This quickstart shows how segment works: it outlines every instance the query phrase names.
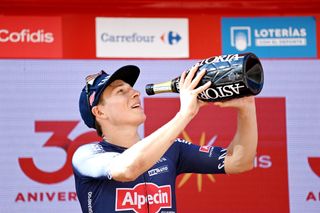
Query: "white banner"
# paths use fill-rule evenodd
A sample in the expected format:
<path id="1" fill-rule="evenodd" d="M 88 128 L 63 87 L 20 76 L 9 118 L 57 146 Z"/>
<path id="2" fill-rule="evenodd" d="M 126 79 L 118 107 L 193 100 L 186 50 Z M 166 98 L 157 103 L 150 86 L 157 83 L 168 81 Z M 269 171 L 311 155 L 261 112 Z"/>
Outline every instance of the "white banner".
<path id="1" fill-rule="evenodd" d="M 80 212 L 80 206 L 75 195 L 74 180 L 70 169 L 67 164 L 74 148 L 83 142 L 89 142 L 94 140 L 90 132 L 94 133 L 85 126 L 81 120 L 78 108 L 78 101 L 80 92 L 85 82 L 84 77 L 102 69 L 112 72 L 121 66 L 127 64 L 135 64 L 141 68 L 141 74 L 136 84 L 135 88 L 141 92 L 142 98 L 146 97 L 144 90 L 145 84 L 165 81 L 180 75 L 182 71 L 194 64 L 195 60 L 170 60 L 166 61 L 146 60 L 127 61 L 107 60 L 0 60 L 0 78 L 1 84 L 0 103 L 0 161 L 1 165 L 0 182 L 0 212 Z M 286 101 L 288 172 L 290 211 L 294 213 L 306 212 L 311 213 L 320 212 L 320 169 L 319 165 L 320 157 L 320 83 L 319 60 L 262 60 L 265 73 L 265 85 L 259 97 L 285 97 Z M 163 94 L 156 97 L 173 96 L 177 98 L 177 94 Z M 143 136 L 143 125 L 139 132 Z M 266 199 L 266 212 L 269 207 Z"/>
<path id="2" fill-rule="evenodd" d="M 189 38 L 188 19 L 176 18 L 106 18 L 98 17 L 96 20 L 96 56 L 100 58 L 182 58 L 189 58 Z"/>

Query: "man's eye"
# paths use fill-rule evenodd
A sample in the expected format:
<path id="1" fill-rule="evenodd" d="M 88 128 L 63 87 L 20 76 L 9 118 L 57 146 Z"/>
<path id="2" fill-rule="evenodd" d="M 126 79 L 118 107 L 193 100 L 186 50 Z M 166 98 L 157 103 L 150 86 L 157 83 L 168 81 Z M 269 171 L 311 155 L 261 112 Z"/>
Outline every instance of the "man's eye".
<path id="1" fill-rule="evenodd" d="M 116 92 L 119 93 L 123 93 L 125 91 L 122 89 L 120 89 Z"/>

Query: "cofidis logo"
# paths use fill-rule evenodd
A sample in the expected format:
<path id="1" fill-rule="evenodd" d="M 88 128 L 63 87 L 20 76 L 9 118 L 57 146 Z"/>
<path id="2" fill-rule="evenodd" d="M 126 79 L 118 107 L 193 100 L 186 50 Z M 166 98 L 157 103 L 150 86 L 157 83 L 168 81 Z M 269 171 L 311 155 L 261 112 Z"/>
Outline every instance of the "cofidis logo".
<path id="1" fill-rule="evenodd" d="M 33 17 L 11 16 L 0 17 L 1 24 L 0 29 L 0 57 L 9 58 L 58 58 L 62 57 L 62 48 L 61 17 Z"/>
<path id="2" fill-rule="evenodd" d="M 222 31 L 223 53 L 242 52 L 253 52 L 260 57 L 275 58 L 311 58 L 316 57 L 316 36 L 315 19 L 312 17 L 279 17 L 275 18 L 222 18 Z"/>

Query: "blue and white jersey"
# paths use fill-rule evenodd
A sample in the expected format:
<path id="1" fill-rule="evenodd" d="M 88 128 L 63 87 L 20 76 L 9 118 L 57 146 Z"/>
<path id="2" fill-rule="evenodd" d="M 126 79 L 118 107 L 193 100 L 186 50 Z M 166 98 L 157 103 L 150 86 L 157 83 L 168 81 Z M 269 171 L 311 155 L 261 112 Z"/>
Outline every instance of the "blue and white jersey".
<path id="1" fill-rule="evenodd" d="M 218 174 L 225 173 L 224 166 L 224 160 L 227 150 L 219 147 L 207 146 L 198 146 L 181 139 L 177 139 L 173 144 L 154 166 L 140 176 L 136 180 L 129 182 L 121 182 L 113 180 L 111 176 L 108 168 L 114 157 L 122 153 L 126 149 L 104 141 L 97 143 L 84 145 L 78 148 L 73 157 L 72 161 L 77 195 L 83 212 L 88 213 L 134 212 L 139 213 L 177 212 L 176 206 L 175 185 L 176 178 L 179 174 L 186 173 Z"/>

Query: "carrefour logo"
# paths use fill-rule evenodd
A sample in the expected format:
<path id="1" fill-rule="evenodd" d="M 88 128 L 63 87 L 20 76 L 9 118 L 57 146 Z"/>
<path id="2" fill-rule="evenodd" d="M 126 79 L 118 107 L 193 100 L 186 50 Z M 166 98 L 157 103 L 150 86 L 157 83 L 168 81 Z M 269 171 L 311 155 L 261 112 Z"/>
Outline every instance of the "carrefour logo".
<path id="1" fill-rule="evenodd" d="M 128 58 L 185 58 L 189 57 L 189 38 L 188 19 L 176 18 L 114 18 L 96 17 L 96 53 L 97 57 Z"/>
<path id="2" fill-rule="evenodd" d="M 130 34 L 126 34 L 120 35 L 108 33 L 102 33 L 101 36 L 101 41 L 105 42 L 118 43 L 153 43 L 155 38 L 155 36 L 153 35 L 145 35 L 134 32 L 135 33 Z"/>
<path id="3" fill-rule="evenodd" d="M 102 33 L 100 38 L 102 42 L 117 43 L 152 43 L 156 42 L 157 39 L 160 39 L 163 43 L 171 45 L 177 44 L 182 38 L 182 37 L 179 33 L 172 31 L 167 31 L 169 32 L 164 32 L 161 36 L 148 34 L 142 34 L 135 32 L 131 34 L 119 34 L 105 33 L 107 32 Z"/>
<path id="4" fill-rule="evenodd" d="M 179 43 L 179 41 L 183 38 L 176 32 L 170 31 L 166 33 L 163 33 L 161 36 L 161 40 L 165 43 L 171 45 L 173 45 Z"/>
<path id="5" fill-rule="evenodd" d="M 316 40 L 315 19 L 312 17 L 277 17 L 272 18 L 222 18 L 222 33 L 223 53 L 228 54 L 234 52 L 253 52 L 260 57 L 276 58 L 295 57 L 316 57 Z"/>

